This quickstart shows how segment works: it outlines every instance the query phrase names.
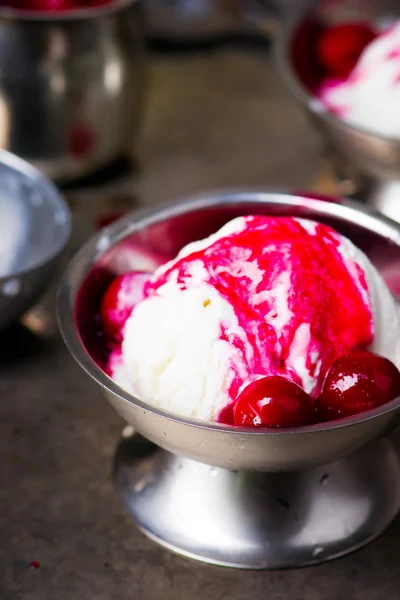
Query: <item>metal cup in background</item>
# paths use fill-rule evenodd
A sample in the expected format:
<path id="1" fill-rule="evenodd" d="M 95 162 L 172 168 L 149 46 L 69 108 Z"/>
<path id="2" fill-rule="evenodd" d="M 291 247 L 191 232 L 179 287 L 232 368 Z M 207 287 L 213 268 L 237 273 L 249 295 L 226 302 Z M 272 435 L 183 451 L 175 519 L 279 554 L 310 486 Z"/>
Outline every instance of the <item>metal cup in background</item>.
<path id="1" fill-rule="evenodd" d="M 87 175 L 113 160 L 133 146 L 143 102 L 145 83 L 145 57 L 142 41 L 143 31 L 142 12 L 139 0 L 117 0 L 99 8 L 80 9 L 63 13 L 50 13 L 42 11 L 19 11 L 3 8 L 0 13 L 0 148 L 6 149 L 31 162 L 53 180 L 61 183 Z"/>

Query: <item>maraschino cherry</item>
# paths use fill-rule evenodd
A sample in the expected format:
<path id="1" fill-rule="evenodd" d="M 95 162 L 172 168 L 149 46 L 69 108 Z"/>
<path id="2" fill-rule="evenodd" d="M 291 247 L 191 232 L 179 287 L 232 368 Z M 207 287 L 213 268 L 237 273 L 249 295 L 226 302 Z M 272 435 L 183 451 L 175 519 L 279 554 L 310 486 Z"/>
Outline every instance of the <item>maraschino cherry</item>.
<path id="1" fill-rule="evenodd" d="M 348 76 L 355 66 L 362 52 L 365 48 L 376 36 L 376 34 L 369 25 L 362 23 L 346 23 L 327 29 L 323 34 L 318 42 L 317 51 L 319 61 L 324 68 L 332 75 L 344 78 Z"/>
<path id="2" fill-rule="evenodd" d="M 117 341 L 122 341 L 122 328 L 132 312 L 133 308 L 144 298 L 144 287 L 149 278 L 149 274 L 142 272 L 128 272 L 115 278 L 104 294 L 101 302 L 100 315 L 103 329 L 106 336 Z"/>
<path id="3" fill-rule="evenodd" d="M 249 384 L 240 394 L 234 408 L 234 423 L 238 426 L 263 427 L 292 427 L 310 424 L 316 422 L 316 410 L 310 397 L 300 386 L 280 376 L 270 376 L 261 378 Z"/>
<path id="4" fill-rule="evenodd" d="M 400 395 L 400 372 L 392 362 L 385 358 L 366 351 L 359 351 L 349 353 L 336 360 L 327 375 L 319 402 L 320 418 L 326 420 L 342 418 L 361 413 L 385 404 Z"/>

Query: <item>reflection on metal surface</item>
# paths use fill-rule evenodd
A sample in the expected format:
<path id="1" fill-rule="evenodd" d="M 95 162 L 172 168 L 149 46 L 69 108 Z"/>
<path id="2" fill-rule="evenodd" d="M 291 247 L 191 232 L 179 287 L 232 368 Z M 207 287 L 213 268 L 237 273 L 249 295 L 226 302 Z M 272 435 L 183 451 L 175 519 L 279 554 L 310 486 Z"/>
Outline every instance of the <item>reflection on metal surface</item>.
<path id="1" fill-rule="evenodd" d="M 135 436 L 135 430 L 132 426 L 128 425 L 124 427 L 122 431 L 122 437 L 124 438 L 128 438 L 133 436 L 134 434 Z"/>
<path id="2" fill-rule="evenodd" d="M 371 206 L 388 217 L 400 223 L 400 180 L 389 180 L 387 181 L 366 181 L 365 186 L 362 190 L 363 196 Z"/>
<path id="3" fill-rule="evenodd" d="M 66 80 L 65 76 L 63 72 L 59 71 L 60 72 L 55 72 L 52 76 L 50 80 L 50 86 L 51 90 L 55 96 L 60 96 L 65 93 L 66 87 Z"/>
<path id="4" fill-rule="evenodd" d="M 62 181 L 83 176 L 110 162 L 132 145 L 141 112 L 145 83 L 145 60 L 142 40 L 142 20 L 138 0 L 117 0 L 108 7 L 84 12 L 73 18 L 54 17 L 17 19 L 3 14 L 0 23 L 0 146 L 30 161 L 52 178 Z"/>
<path id="5" fill-rule="evenodd" d="M 105 68 L 104 77 L 104 82 L 106 90 L 111 94 L 117 93 L 121 86 L 123 74 L 119 61 L 114 59 L 112 61 L 111 58 Z"/>
<path id="6" fill-rule="evenodd" d="M 25 226 L 18 253 L 18 260 L 13 266 L 12 271 L 0 279 L 0 330 L 19 317 L 36 302 L 50 282 L 63 250 L 68 240 L 70 231 L 70 213 L 67 206 L 53 185 L 28 164 L 0 149 L 0 191 L 4 200 L 13 204 L 21 206 L 21 220 Z"/>
<path id="7" fill-rule="evenodd" d="M 10 129 L 10 119 L 11 121 L 10 109 L 7 101 L 2 92 L 0 90 L 0 148 L 6 148 L 8 144 Z"/>
<path id="8" fill-rule="evenodd" d="M 219 469 L 171 455 L 161 450 L 146 455 L 146 442 L 138 437 L 131 439 L 129 453 L 124 439 L 116 453 L 114 471 L 115 483 L 122 500 L 142 531 L 162 545 L 182 555 L 225 566 L 255 569 L 294 567 L 323 562 L 351 551 L 367 543 L 382 531 L 396 515 L 400 506 L 400 465 L 390 443 L 384 440 L 377 442 L 351 457 L 330 465 L 288 474 L 253 474 Z M 330 474 L 329 483 L 324 486 L 320 483 L 327 468 Z"/>
<path id="9" fill-rule="evenodd" d="M 21 283 L 19 279 L 15 278 L 16 279 L 10 279 L 4 283 L 1 287 L 1 292 L 4 296 L 11 297 L 17 297 L 21 290 Z"/>
<path id="10" fill-rule="evenodd" d="M 21 323 L 33 333 L 42 338 L 51 338 L 57 333 L 57 325 L 54 313 L 41 306 L 39 306 L 27 312 L 22 318 Z"/>

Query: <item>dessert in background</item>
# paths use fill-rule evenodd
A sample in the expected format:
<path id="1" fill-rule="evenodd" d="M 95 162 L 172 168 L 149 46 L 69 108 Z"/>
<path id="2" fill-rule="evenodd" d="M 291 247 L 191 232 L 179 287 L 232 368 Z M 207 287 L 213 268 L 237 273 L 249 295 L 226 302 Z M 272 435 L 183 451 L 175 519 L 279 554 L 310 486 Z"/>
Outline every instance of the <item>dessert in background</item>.
<path id="1" fill-rule="evenodd" d="M 43 11 L 55 13 L 61 13 L 74 10 L 100 7 L 111 3 L 115 0 L 2 0 L 1 5 L 6 8 L 9 8 L 21 11 Z"/>
<path id="2" fill-rule="evenodd" d="M 343 24 L 324 31 L 317 43 L 317 53 L 319 61 L 325 71 L 324 76 L 316 92 L 319 99 L 328 110 L 350 125 L 367 130 L 374 134 L 400 140 L 400 22 L 396 22 L 382 32 L 375 32 L 368 24 L 356 23 Z"/>
<path id="3" fill-rule="evenodd" d="M 175 259 L 160 267 L 152 274 L 129 272 L 116 278 L 103 296 L 100 318 L 110 351 L 106 371 L 123 388 L 141 400 L 184 417 L 247 426 L 291 427 L 344 417 L 366 411 L 393 399 L 400 394 L 400 318 L 394 299 L 369 259 L 347 239 L 326 225 L 308 220 L 285 217 L 246 216 L 234 219 L 208 238 L 185 246 Z"/>

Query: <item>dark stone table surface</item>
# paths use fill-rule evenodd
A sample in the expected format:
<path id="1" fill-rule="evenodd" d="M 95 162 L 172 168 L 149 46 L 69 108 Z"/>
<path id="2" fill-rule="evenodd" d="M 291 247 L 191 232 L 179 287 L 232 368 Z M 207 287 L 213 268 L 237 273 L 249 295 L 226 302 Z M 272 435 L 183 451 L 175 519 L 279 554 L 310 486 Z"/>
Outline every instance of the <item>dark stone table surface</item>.
<path id="1" fill-rule="evenodd" d="M 353 555 L 322 566 L 283 572 L 242 572 L 198 564 L 173 555 L 154 544 L 137 531 L 115 493 L 110 475 L 113 455 L 124 424 L 106 402 L 95 385 L 72 360 L 59 337 L 54 317 L 54 289 L 24 318 L 23 322 L 0 335 L 0 600 L 8 600 L 334 600 L 394 600 L 400 597 L 400 519 L 377 541 Z M 321 169 L 321 145 L 304 117 L 287 94 L 263 50 L 222 48 L 202 54 L 153 57 L 148 111 L 136 149 L 138 172 L 88 190 L 78 190 L 67 193 L 74 215 L 74 231 L 68 253 L 72 253 L 92 230 L 96 213 L 163 202 L 198 191 L 223 187 L 305 187 L 313 184 Z"/>

